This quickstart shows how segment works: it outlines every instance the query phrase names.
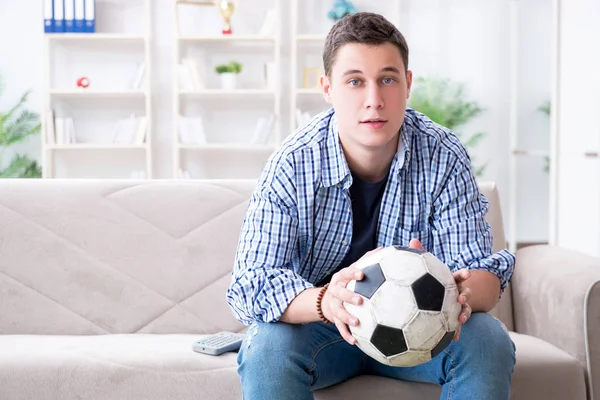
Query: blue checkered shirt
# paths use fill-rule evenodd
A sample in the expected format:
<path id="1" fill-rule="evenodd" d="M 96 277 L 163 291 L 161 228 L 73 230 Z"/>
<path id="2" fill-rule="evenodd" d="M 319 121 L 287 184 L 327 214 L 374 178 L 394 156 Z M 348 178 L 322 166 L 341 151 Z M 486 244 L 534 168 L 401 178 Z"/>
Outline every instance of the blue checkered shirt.
<path id="1" fill-rule="evenodd" d="M 230 285 L 226 294 L 227 301 L 237 319 L 246 324 L 277 321 L 294 298 L 305 289 L 310 288 L 337 268 L 350 248 L 353 229 L 352 210 L 349 194 L 352 178 L 339 141 L 335 112 L 331 109 L 313 118 L 311 122 L 288 137 L 269 159 L 250 200 L 241 231 Z M 487 270 L 498 276 L 503 291 L 513 274 L 515 258 L 508 250 L 492 253 L 492 230 L 484 218 L 490 203 L 480 192 L 470 165 L 470 158 L 457 137 L 447 129 L 435 124 L 422 114 L 407 108 L 396 155 L 392 161 L 389 177 L 381 203 L 377 236 L 377 246 L 407 245 L 412 238 L 418 238 L 424 247 L 455 271 L 461 268 Z"/>

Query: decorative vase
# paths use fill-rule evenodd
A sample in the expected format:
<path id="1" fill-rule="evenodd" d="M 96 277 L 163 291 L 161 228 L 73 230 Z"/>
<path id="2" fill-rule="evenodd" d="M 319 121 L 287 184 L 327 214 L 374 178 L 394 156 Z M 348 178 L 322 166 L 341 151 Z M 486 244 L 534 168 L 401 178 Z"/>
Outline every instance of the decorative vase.
<path id="1" fill-rule="evenodd" d="M 233 73 L 221 73 L 220 75 L 221 79 L 221 83 L 222 89 L 227 90 L 233 90 L 236 88 L 237 84 L 237 74 Z"/>

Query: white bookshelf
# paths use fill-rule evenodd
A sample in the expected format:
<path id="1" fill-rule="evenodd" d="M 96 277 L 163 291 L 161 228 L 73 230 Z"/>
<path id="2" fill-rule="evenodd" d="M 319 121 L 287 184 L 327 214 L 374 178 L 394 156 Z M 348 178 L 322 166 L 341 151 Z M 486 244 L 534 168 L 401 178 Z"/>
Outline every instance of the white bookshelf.
<path id="1" fill-rule="evenodd" d="M 151 43 L 152 39 L 152 17 L 150 0 L 141 0 L 120 2 L 98 0 L 96 4 L 96 33 L 44 33 L 42 110 L 40 114 L 42 123 L 42 164 L 43 178 L 131 178 L 135 172 L 137 177 L 152 178 L 152 112 L 150 90 L 152 75 Z M 131 144 L 124 140 L 114 140 L 113 131 L 118 121 L 133 114 L 137 118 L 145 118 L 145 137 L 132 137 Z M 74 138 L 66 139 L 57 133 L 56 119 L 71 118 L 74 128 Z M 90 83 L 88 88 L 76 87 L 77 77 L 87 76 Z M 131 83 L 142 77 L 140 88 L 132 88 Z M 143 130 L 139 126 L 137 134 L 142 134 Z M 143 62 L 144 68 L 142 76 L 140 69 Z M 52 118 L 46 113 L 51 110 Z"/>
<path id="2" fill-rule="evenodd" d="M 327 19 L 327 12 L 331 9 L 333 2 L 323 2 L 314 0 L 308 1 L 290 0 L 290 56 L 291 67 L 290 72 L 289 133 L 294 132 L 298 127 L 297 110 L 311 117 L 321 111 L 326 110 L 329 106 L 324 99 L 317 78 L 322 72 L 322 53 L 324 42 L 333 22 Z M 368 0 L 353 0 L 353 4 L 360 11 L 370 11 L 380 13 L 397 26 L 400 19 L 400 10 L 403 0 L 394 0 L 383 2 L 372 2 Z M 307 74 L 312 78 L 305 86 L 304 71 L 305 67 L 315 71 Z M 321 73 L 315 72 L 319 68 Z"/>
<path id="3" fill-rule="evenodd" d="M 259 0 L 249 3 L 234 2 L 236 9 L 231 20 L 233 33 L 221 34 L 222 17 L 214 5 L 192 5 L 188 2 L 175 0 L 174 5 L 172 69 L 173 85 L 173 123 L 172 128 L 173 160 L 172 169 L 174 178 L 221 178 L 251 176 L 256 177 L 280 140 L 281 122 L 281 100 L 282 92 L 280 82 L 281 60 L 281 28 L 282 0 Z M 239 61 L 243 68 L 237 79 L 236 89 L 223 89 L 215 70 L 216 65 L 225 64 L 231 60 Z M 272 133 L 262 142 L 251 143 L 258 118 L 272 118 Z M 263 79 L 264 63 L 272 63 L 273 82 L 270 87 Z M 263 25 L 269 9 L 275 17 L 270 32 L 263 32 Z M 194 125 L 187 125 L 185 141 L 181 132 L 182 119 L 202 119 Z M 182 74 L 180 63 L 185 66 Z"/>

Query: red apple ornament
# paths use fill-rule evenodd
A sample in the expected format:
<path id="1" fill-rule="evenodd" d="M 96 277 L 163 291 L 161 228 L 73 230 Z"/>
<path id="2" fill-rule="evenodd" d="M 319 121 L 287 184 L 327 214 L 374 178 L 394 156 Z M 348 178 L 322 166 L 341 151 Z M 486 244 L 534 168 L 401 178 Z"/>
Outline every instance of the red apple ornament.
<path id="1" fill-rule="evenodd" d="M 80 77 L 77 81 L 77 86 L 80 88 L 84 89 L 88 88 L 89 84 L 90 83 L 88 78 L 86 77 Z"/>

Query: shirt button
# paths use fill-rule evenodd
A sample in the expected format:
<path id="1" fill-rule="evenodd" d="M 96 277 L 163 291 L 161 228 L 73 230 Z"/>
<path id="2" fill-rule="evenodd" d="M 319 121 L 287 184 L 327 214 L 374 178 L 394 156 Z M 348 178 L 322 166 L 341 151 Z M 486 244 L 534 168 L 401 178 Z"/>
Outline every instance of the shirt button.
<path id="1" fill-rule="evenodd" d="M 345 246 L 348 246 L 349 245 L 347 241 L 346 240 L 342 240 L 342 244 Z"/>

